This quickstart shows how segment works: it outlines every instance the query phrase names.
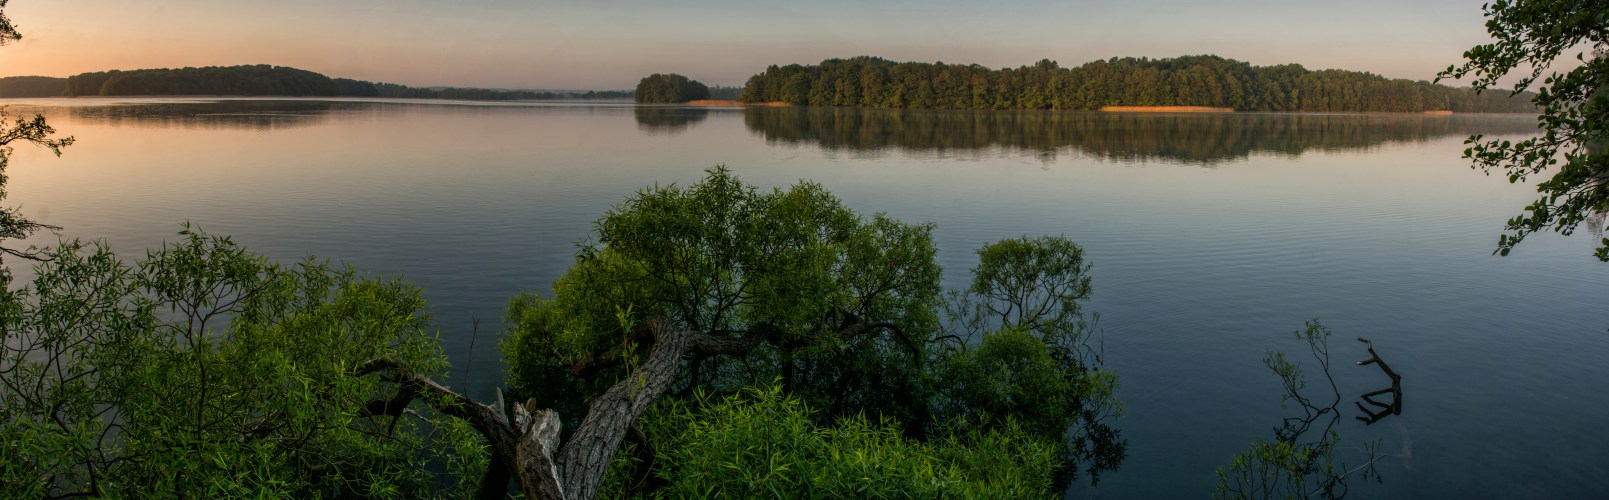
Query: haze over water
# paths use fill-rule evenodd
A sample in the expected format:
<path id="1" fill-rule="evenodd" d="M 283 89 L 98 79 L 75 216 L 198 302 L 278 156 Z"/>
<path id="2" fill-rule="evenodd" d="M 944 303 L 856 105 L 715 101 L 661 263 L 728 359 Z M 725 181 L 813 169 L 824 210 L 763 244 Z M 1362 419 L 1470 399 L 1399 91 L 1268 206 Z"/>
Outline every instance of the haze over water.
<path id="1" fill-rule="evenodd" d="M 1094 298 L 1087 309 L 1101 313 L 1106 365 L 1118 371 L 1127 414 L 1116 421 L 1130 444 L 1127 460 L 1089 493 L 1107 498 L 1204 497 L 1214 483 L 1213 471 L 1280 422 L 1279 380 L 1259 363 L 1266 349 L 1303 352 L 1290 333 L 1315 316 L 1333 329 L 1334 372 L 1343 397 L 1342 448 L 1358 461 L 1362 444 L 1379 438 L 1384 483 L 1353 482 L 1357 496 L 1589 498 L 1609 450 L 1600 422 L 1609 405 L 1599 391 L 1609 380 L 1608 268 L 1590 257 L 1596 235 L 1536 234 L 1506 259 L 1490 255 L 1502 223 L 1532 199 L 1534 190 L 1472 171 L 1459 156 L 1469 133 L 1519 136 L 1533 130 L 1535 117 L 1380 115 L 1119 115 L 1094 113 L 886 111 L 830 108 L 732 109 L 614 105 L 496 105 L 338 101 L 75 100 L 0 101 L 15 115 L 39 112 L 78 141 L 60 158 L 21 147 L 8 172 L 10 202 L 69 237 L 104 238 L 127 258 L 162 243 L 185 219 L 286 263 L 309 254 L 349 262 L 371 273 L 402 276 L 423 287 L 456 372 L 448 384 L 485 400 L 502 377 L 496 347 L 504 301 L 523 290 L 544 291 L 572 262 L 575 247 L 603 212 L 646 185 L 695 182 L 710 166 L 725 164 L 749 183 L 768 189 L 810 178 L 865 215 L 881 211 L 908 222 L 933 221 L 947 288 L 964 286 L 977 246 L 1017 235 L 1065 234 L 1085 247 L 1094 266 Z M 1368 356 L 1353 337 L 1368 337 L 1405 380 L 1404 413 L 1367 428 L 1351 419 L 1355 395 L 1387 384 L 1378 370 L 1350 365 Z M 471 363 L 471 317 L 481 320 Z"/>

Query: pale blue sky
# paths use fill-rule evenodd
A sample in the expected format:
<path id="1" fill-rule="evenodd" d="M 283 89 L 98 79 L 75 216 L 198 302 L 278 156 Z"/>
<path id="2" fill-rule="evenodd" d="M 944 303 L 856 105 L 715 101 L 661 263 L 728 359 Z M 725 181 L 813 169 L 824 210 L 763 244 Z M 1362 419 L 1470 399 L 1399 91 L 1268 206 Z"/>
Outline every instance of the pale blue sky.
<path id="1" fill-rule="evenodd" d="M 1210 53 L 1262 65 L 1295 62 L 1314 69 L 1333 68 L 1368 71 L 1395 78 L 1430 79 L 1472 46 L 1486 41 L 1480 0 L 1358 0 L 1347 2 L 1241 0 L 1218 2 L 1151 0 L 1121 2 L 988 0 L 968 2 L 858 1 L 779 2 L 714 0 L 675 2 L 653 1 L 465 0 L 453 2 L 418 0 L 12 0 L 6 10 L 26 38 L 0 50 L 0 76 L 31 74 L 59 76 L 94 70 L 262 63 L 293 66 L 336 76 L 419 85 L 571 89 L 622 89 L 653 72 L 678 72 L 710 84 L 738 85 L 770 64 L 815 63 L 827 58 L 874 55 L 896 60 L 974 63 L 992 67 L 1019 66 L 1047 57 L 1068 66 L 1115 56 L 1165 57 Z"/>

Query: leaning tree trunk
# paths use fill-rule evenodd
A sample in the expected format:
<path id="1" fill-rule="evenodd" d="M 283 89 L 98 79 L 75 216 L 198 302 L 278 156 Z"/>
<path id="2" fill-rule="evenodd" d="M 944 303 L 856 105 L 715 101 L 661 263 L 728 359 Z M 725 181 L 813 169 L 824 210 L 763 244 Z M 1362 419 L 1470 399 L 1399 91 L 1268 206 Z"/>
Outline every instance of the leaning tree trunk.
<path id="1" fill-rule="evenodd" d="M 682 331 L 666 332 L 663 323 L 655 321 L 650 327 L 656 334 L 655 346 L 645 363 L 609 389 L 595 401 L 570 441 L 564 444 L 560 457 L 564 472 L 561 484 L 566 497 L 573 499 L 589 499 L 595 496 L 609 465 L 621 442 L 627 434 L 633 422 L 668 390 L 674 378 L 681 359 L 693 334 Z"/>
<path id="2" fill-rule="evenodd" d="M 669 390 L 683 356 L 690 353 L 746 356 L 758 344 L 760 339 L 723 337 L 668 328 L 661 319 L 651 319 L 646 326 L 656 341 L 647 361 L 596 399 L 572 438 L 560 448 L 560 421 L 552 410 L 536 410 L 534 399 L 507 409 L 499 391 L 496 405 L 480 405 L 423 376 L 407 372 L 406 367 L 390 358 L 367 362 L 355 371 L 359 376 L 382 371 L 392 372 L 385 378 L 400 385 L 398 393 L 390 399 L 371 401 L 363 409 L 363 413 L 399 415 L 405 406 L 417 397 L 444 414 L 467 421 L 491 443 L 494 465 L 511 466 L 514 477 L 527 497 L 551 499 L 589 499 L 595 497 L 616 451 L 636 419 Z M 508 474 L 490 470 L 481 491 L 482 497 L 506 494 L 506 484 L 492 484 L 507 480 Z"/>

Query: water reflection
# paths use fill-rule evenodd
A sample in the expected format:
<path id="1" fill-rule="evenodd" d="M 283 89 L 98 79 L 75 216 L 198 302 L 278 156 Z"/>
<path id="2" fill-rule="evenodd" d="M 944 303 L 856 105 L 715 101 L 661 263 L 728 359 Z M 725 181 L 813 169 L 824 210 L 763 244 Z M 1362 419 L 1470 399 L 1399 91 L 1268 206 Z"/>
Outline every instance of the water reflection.
<path id="1" fill-rule="evenodd" d="M 696 124 L 706 119 L 709 113 L 709 109 L 693 107 L 647 107 L 639 106 L 634 109 L 634 114 L 639 130 L 650 135 L 675 135 L 686 131 Z"/>
<path id="2" fill-rule="evenodd" d="M 1529 134 L 1535 131 L 1534 117 L 1481 115 L 1432 116 L 1404 114 L 1139 114 L 1084 112 L 1029 112 L 904 110 L 799 107 L 744 108 L 745 126 L 771 144 L 814 144 L 828 150 L 874 153 L 893 150 L 905 152 L 950 154 L 973 151 L 983 154 L 994 147 L 1021 150 L 1052 161 L 1063 147 L 1102 160 L 1122 162 L 1159 161 L 1209 166 L 1244 159 L 1253 154 L 1296 156 L 1309 151 L 1352 151 L 1401 142 L 1423 142 L 1448 136 Z"/>
<path id="3" fill-rule="evenodd" d="M 367 105 L 357 102 L 238 100 L 223 102 L 203 101 L 139 102 L 102 106 L 70 106 L 63 109 L 74 120 L 118 126 L 134 126 L 148 128 L 226 129 L 246 129 L 260 131 L 271 131 L 315 125 L 326 122 L 332 112 L 356 109 Z"/>

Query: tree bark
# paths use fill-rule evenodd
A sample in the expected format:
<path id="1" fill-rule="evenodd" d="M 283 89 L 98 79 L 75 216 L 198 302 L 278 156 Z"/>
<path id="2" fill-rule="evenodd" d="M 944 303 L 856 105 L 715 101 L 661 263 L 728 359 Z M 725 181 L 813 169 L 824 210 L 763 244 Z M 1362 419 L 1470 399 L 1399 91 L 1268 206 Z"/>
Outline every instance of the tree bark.
<path id="1" fill-rule="evenodd" d="M 392 358 L 376 359 L 357 368 L 354 373 L 359 376 L 390 370 L 386 379 L 400 384 L 397 396 L 364 404 L 364 414 L 390 414 L 416 397 L 447 416 L 463 419 L 484 436 L 492 446 L 492 467 L 512 467 L 514 477 L 527 497 L 550 499 L 589 499 L 595 497 L 614 454 L 636 420 L 668 391 L 683 357 L 688 354 L 745 356 L 761 343 L 759 339 L 721 336 L 668 328 L 662 319 L 654 318 L 645 325 L 656 343 L 646 361 L 596 400 L 571 439 L 560 447 L 560 421 L 552 410 L 535 410 L 535 400 L 513 407 L 511 423 L 500 394 L 496 406 L 477 404 L 426 377 L 407 372 L 403 364 Z M 483 484 L 482 495 L 505 493 L 508 474 L 489 471 L 486 477 L 490 483 L 501 479 L 502 484 Z"/>

